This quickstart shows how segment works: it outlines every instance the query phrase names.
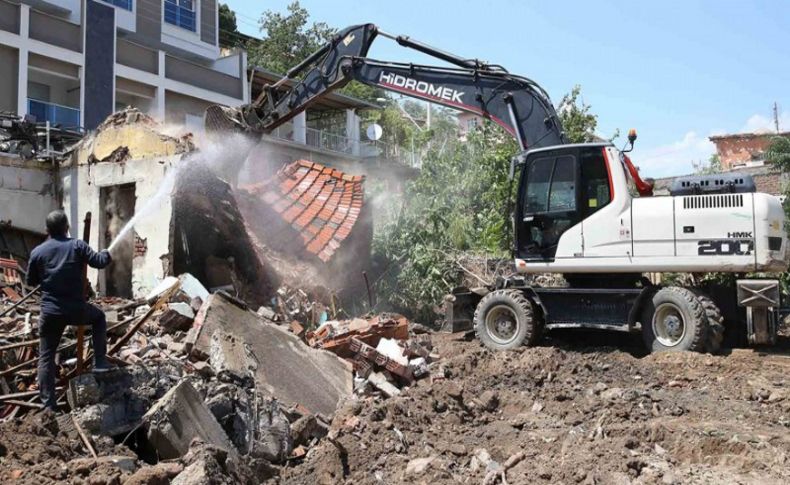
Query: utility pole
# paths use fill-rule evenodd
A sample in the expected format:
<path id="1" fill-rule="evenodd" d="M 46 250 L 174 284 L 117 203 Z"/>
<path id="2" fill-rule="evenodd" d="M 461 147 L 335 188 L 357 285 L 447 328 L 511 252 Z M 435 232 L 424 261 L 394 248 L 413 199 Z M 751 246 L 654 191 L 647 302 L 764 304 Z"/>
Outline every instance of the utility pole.
<path id="1" fill-rule="evenodd" d="M 780 131 L 779 120 L 778 109 L 778 105 L 776 101 L 775 100 L 773 107 L 773 114 L 774 118 L 775 130 L 778 134 Z"/>

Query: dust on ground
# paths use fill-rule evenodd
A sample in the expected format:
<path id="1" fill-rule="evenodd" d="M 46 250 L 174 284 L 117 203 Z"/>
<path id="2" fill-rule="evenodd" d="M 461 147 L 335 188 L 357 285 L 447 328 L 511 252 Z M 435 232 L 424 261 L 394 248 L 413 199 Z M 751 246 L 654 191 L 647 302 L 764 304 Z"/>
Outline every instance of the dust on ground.
<path id="1" fill-rule="evenodd" d="M 499 353 L 489 351 L 472 338 L 446 334 L 433 336 L 444 366 L 445 380 L 421 381 L 397 397 L 377 402 L 371 398 L 349 402 L 335 415 L 330 436 L 309 453 L 304 462 L 281 471 L 279 483 L 311 484 L 322 483 L 386 484 L 391 483 L 483 483 L 486 478 L 503 484 L 496 470 L 513 457 L 517 463 L 505 473 L 506 483 L 583 483 L 790 483 L 790 391 L 787 380 L 790 370 L 790 340 L 785 338 L 771 351 L 740 349 L 718 356 L 683 352 L 644 355 L 640 345 L 621 335 L 575 333 L 542 342 L 542 346 Z M 617 346 L 601 346 L 605 339 Z"/>

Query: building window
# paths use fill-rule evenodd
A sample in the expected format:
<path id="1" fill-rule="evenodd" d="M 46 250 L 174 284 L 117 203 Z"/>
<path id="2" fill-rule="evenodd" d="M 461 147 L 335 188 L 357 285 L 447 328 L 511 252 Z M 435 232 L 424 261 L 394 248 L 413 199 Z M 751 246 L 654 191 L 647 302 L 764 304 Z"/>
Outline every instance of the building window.
<path id="1" fill-rule="evenodd" d="M 195 6 L 196 0 L 165 0 L 164 9 L 164 17 L 166 22 L 196 33 L 196 19 Z"/>
<path id="2" fill-rule="evenodd" d="M 105 2 L 126 10 L 128 11 L 132 11 L 132 0 L 102 0 Z"/>

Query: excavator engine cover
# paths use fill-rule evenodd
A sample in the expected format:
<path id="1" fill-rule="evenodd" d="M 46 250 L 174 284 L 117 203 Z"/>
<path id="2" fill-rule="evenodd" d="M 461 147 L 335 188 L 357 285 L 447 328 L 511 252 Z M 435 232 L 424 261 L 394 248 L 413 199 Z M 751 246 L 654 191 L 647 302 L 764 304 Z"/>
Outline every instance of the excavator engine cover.
<path id="1" fill-rule="evenodd" d="M 751 175 L 734 173 L 720 173 L 722 174 L 703 175 L 699 175 L 680 177 L 674 180 L 670 188 L 670 195 L 676 196 L 711 194 L 738 193 L 747 193 L 756 192 L 756 187 Z"/>

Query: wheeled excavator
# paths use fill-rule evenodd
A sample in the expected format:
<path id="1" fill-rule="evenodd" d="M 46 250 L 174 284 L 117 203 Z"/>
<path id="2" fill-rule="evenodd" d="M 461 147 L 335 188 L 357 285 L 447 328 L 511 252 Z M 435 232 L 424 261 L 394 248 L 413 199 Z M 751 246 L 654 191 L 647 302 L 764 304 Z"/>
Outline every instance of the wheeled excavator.
<path id="1" fill-rule="evenodd" d="M 332 40 L 286 73 L 281 81 L 266 86 L 254 102 L 237 108 L 210 106 L 205 114 L 208 131 L 234 130 L 255 135 L 272 131 L 327 94 L 355 81 L 478 115 L 499 125 L 518 140 L 521 150 L 511 161 L 510 176 L 518 176 L 514 218 L 514 275 L 478 289 L 456 289 L 447 298 L 448 323 L 455 329 L 474 328 L 483 345 L 502 350 L 535 343 L 543 331 L 560 328 L 590 328 L 641 332 L 649 350 L 719 351 L 725 331 L 741 334 L 752 344 L 774 344 L 780 322 L 781 295 L 779 279 L 743 277 L 752 273 L 778 273 L 786 271 L 790 255 L 782 205 L 777 197 L 757 192 L 750 176 L 732 173 L 682 177 L 674 180 L 667 196 L 654 196 L 651 181 L 643 180 L 628 156 L 637 134 L 630 131 L 628 149 L 618 150 L 611 142 L 569 143 L 548 94 L 533 80 L 510 73 L 502 66 L 451 54 L 407 37 L 388 34 L 369 23 L 342 29 Z M 440 66 L 380 61 L 366 57 L 370 46 L 380 36 L 449 64 Z M 733 273 L 732 284 L 712 290 L 652 283 L 646 273 Z M 560 273 L 567 284 L 560 287 L 543 287 L 531 283 L 530 273 Z"/>

